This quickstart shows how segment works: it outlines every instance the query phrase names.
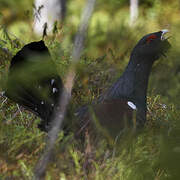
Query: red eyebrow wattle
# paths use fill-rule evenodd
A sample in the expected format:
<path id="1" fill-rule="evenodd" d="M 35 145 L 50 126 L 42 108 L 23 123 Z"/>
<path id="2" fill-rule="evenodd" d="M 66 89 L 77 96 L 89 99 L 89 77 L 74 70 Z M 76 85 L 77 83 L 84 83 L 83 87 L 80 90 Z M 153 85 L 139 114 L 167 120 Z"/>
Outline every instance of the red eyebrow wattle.
<path id="1" fill-rule="evenodd" d="M 150 35 L 148 38 L 147 36 L 147 42 L 149 42 L 153 39 L 156 39 L 157 37 L 157 36 L 153 34 L 154 35 Z"/>

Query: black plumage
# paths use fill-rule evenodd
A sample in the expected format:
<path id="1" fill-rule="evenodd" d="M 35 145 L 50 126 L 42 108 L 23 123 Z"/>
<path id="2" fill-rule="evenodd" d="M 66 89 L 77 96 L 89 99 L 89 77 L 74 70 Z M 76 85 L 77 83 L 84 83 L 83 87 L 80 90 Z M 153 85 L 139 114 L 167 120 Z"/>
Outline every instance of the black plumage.
<path id="1" fill-rule="evenodd" d="M 124 72 L 120 78 L 108 89 L 106 93 L 102 95 L 99 99 L 90 106 L 86 106 L 79 109 L 76 114 L 80 118 L 81 124 L 82 129 L 88 127 L 90 122 L 94 119 L 98 125 L 96 126 L 101 126 L 101 128 L 104 128 L 110 132 L 110 135 L 115 136 L 125 127 L 132 127 L 134 123 L 135 127 L 143 127 L 146 121 L 146 115 L 147 107 L 146 103 L 147 99 L 147 93 L 148 81 L 151 69 L 153 64 L 160 56 L 164 55 L 170 47 L 170 45 L 164 35 L 168 30 L 163 30 L 158 32 L 152 33 L 145 36 L 140 40 L 134 48 L 131 54 L 129 62 Z M 135 113 L 135 119 L 133 117 Z"/>
<path id="2" fill-rule="evenodd" d="M 133 120 L 136 121 L 136 127 L 142 127 L 146 121 L 146 113 L 147 109 L 146 105 L 148 80 L 153 63 L 161 56 L 165 54 L 170 47 L 170 45 L 164 35 L 168 30 L 163 30 L 158 32 L 152 33 L 145 36 L 139 41 L 132 51 L 129 62 L 122 76 L 109 88 L 107 92 L 100 97 L 97 101 L 88 106 L 81 107 L 75 114 L 78 116 L 79 121 L 78 121 L 80 132 L 89 127 L 93 119 L 101 126 L 110 130 L 110 134 L 116 136 L 124 127 L 133 125 Z M 35 42 L 25 45 L 12 59 L 9 71 L 9 75 L 6 88 L 6 96 L 28 109 L 41 118 L 42 120 L 38 127 L 42 130 L 47 131 L 50 126 L 53 110 L 57 103 L 62 91 L 63 85 L 62 81 L 57 72 L 48 50 L 43 41 Z M 134 120 L 134 111 L 136 115 Z"/>
<path id="3" fill-rule="evenodd" d="M 17 103 L 23 106 L 38 116 L 42 119 L 39 125 L 39 128 L 44 131 L 47 131 L 49 128 L 49 122 L 50 122 L 54 106 L 56 106 L 58 99 L 61 94 L 62 89 L 63 85 L 62 81 L 57 72 L 56 67 L 52 60 L 49 52 L 43 41 L 33 42 L 26 45 L 13 57 L 10 65 L 8 79 L 5 92 L 5 95 Z"/>

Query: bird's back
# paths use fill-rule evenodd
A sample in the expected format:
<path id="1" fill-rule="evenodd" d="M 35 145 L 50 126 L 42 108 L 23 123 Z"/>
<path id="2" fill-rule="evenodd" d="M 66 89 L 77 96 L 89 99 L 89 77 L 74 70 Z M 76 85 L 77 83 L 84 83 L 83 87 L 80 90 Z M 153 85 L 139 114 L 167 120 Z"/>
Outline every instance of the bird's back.
<path id="1" fill-rule="evenodd" d="M 41 130 L 46 130 L 46 128 L 49 124 L 50 119 L 53 111 L 53 109 L 56 104 L 61 93 L 62 87 L 63 87 L 61 78 L 57 74 L 56 67 L 50 56 L 49 52 L 43 41 L 35 42 L 26 45 L 13 57 L 10 65 L 8 79 L 6 88 L 5 92 L 6 96 L 33 112 L 35 114 L 39 116 L 42 120 L 39 126 Z"/>

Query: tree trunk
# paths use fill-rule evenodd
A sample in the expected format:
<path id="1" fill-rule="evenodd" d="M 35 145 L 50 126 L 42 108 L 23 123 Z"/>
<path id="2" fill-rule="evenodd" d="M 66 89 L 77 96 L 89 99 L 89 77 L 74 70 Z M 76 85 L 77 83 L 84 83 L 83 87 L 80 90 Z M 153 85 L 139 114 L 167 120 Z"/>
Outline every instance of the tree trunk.
<path id="1" fill-rule="evenodd" d="M 52 31 L 54 27 L 54 23 L 62 21 L 64 19 L 65 13 L 66 7 L 65 9 L 66 1 L 67 0 L 34 0 L 34 18 L 33 29 L 35 33 L 39 35 L 43 35 L 43 33 L 45 25 L 47 25 L 47 31 L 45 32 L 49 33 L 52 32 Z"/>
<path id="2" fill-rule="evenodd" d="M 135 23 L 137 19 L 138 15 L 138 0 L 130 0 L 130 26 L 133 26 Z"/>

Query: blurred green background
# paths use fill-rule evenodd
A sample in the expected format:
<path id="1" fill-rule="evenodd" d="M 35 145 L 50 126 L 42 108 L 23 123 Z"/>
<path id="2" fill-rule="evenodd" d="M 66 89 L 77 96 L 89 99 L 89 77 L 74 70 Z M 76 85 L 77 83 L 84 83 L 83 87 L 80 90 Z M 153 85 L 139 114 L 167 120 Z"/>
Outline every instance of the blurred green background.
<path id="1" fill-rule="evenodd" d="M 93 166 L 92 171 L 86 176 L 83 169 L 85 154 L 82 144 L 73 139 L 71 135 L 67 137 L 62 141 L 62 133 L 60 136 L 56 146 L 57 156 L 49 168 L 47 175 L 47 179 L 92 179 L 153 180 L 180 180 L 180 163 L 179 159 L 180 155 L 180 92 L 180 32 L 180 0 L 139 0 L 139 16 L 134 26 L 130 28 L 129 21 L 130 17 L 129 8 L 129 1 L 125 0 L 97 0 L 95 9 L 90 24 L 83 54 L 80 63 L 77 68 L 77 77 L 73 92 L 73 101 L 75 108 L 79 105 L 90 102 L 97 97 L 119 77 L 123 71 L 129 60 L 130 52 L 139 39 L 146 34 L 164 29 L 169 29 L 170 42 L 172 46 L 166 57 L 163 57 L 154 64 L 150 78 L 148 90 L 148 121 L 144 132 L 139 136 L 134 138 L 130 135 L 122 139 L 119 154 L 115 158 L 116 151 L 119 151 L 115 147 L 111 148 L 103 140 L 99 141 L 99 145 L 91 147 L 95 157 L 91 159 Z M 9 177 L 27 179 L 31 179 L 34 165 L 41 154 L 45 145 L 44 141 L 45 133 L 40 132 L 37 128 L 37 124 L 39 119 L 23 109 L 19 110 L 19 106 L 4 97 L 1 97 L 0 110 L 0 178 Z M 11 57 L 24 45 L 29 42 L 42 39 L 33 33 L 32 27 L 33 21 L 33 0 L 0 0 L 0 77 L 3 81 L 7 74 Z M 63 77 L 69 65 L 71 52 L 76 31 L 80 21 L 80 17 L 85 1 L 83 0 L 68 0 L 67 5 L 67 11 L 65 20 L 58 32 L 50 36 L 45 39 L 47 45 L 54 60 L 58 66 L 59 74 Z"/>
<path id="2" fill-rule="evenodd" d="M 122 72 L 129 59 L 130 52 L 138 40 L 145 34 L 167 28 L 171 31 L 169 35 L 172 46 L 171 52 L 167 56 L 167 58 L 163 58 L 155 64 L 150 80 L 149 93 L 160 94 L 166 102 L 176 104 L 179 108 L 180 104 L 180 82 L 180 63 L 179 59 L 180 39 L 179 31 L 180 23 L 180 2 L 177 0 L 168 0 L 164 1 L 158 0 L 144 0 L 139 1 L 139 15 L 134 27 L 129 27 L 129 1 L 121 0 L 114 0 L 106 2 L 105 0 L 98 0 L 96 4 L 95 11 L 91 21 L 85 46 L 84 54 L 89 58 L 97 58 L 106 55 L 105 60 L 109 67 L 115 65 L 117 74 L 116 79 Z M 40 39 L 33 34 L 32 26 L 33 22 L 33 0 L 26 1 L 22 0 L 15 1 L 7 0 L 0 0 L 0 11 L 1 33 L 0 35 L 2 40 L 4 39 L 3 35 L 2 28 L 6 27 L 13 40 L 16 39 L 22 43 L 20 47 L 24 44 L 34 40 Z M 71 52 L 72 44 L 80 19 L 81 11 L 84 5 L 84 1 L 80 0 L 74 1 L 68 0 L 66 18 L 60 31 L 59 34 L 54 41 L 58 41 L 57 45 L 65 51 Z M 54 45 L 49 44 L 50 48 L 54 49 Z M 1 40 L 1 46 L 7 46 L 7 44 L 5 45 Z M 14 51 L 14 49 L 10 49 L 10 51 Z M 60 57 L 58 60 L 62 61 Z"/>

